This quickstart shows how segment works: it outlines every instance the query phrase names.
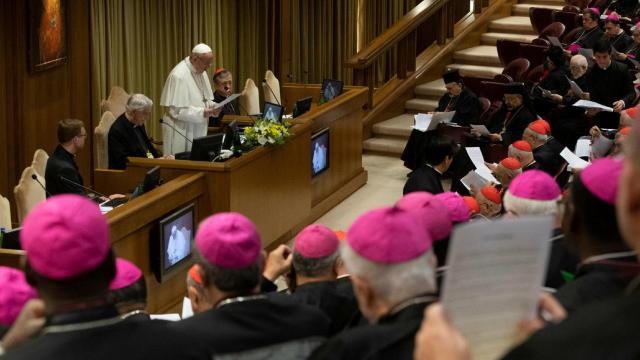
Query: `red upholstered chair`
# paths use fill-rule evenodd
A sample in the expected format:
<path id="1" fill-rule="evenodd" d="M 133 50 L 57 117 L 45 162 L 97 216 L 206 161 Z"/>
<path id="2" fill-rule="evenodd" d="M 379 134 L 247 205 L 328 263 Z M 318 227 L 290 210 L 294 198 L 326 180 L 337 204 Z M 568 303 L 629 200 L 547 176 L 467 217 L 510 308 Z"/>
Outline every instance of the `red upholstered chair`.
<path id="1" fill-rule="evenodd" d="M 540 38 L 541 37 L 534 39 L 533 39 L 531 43 L 533 45 L 541 46 L 547 48 L 551 46 L 550 41 L 546 40 L 548 39 Z"/>
<path id="2" fill-rule="evenodd" d="M 577 6 L 573 5 L 565 5 L 564 7 L 563 5 L 562 11 L 566 12 L 579 13 L 581 9 Z"/>
<path id="3" fill-rule="evenodd" d="M 513 81 L 520 82 L 524 81 L 527 73 L 531 64 L 529 60 L 525 58 L 519 58 L 514 60 L 507 65 L 503 70 L 502 74 L 496 76 L 497 79 L 501 75 L 506 75 L 510 77 Z"/>
<path id="4" fill-rule="evenodd" d="M 579 22 L 580 20 L 580 16 L 577 12 L 559 11 L 555 11 L 552 15 L 552 20 L 555 22 L 559 22 L 565 24 L 565 33 L 574 29 L 580 26 Z"/>
<path id="5" fill-rule="evenodd" d="M 566 44 L 564 45 L 571 43 L 572 41 L 576 36 L 582 29 L 581 27 L 577 27 L 569 31 L 565 31 L 565 32 L 560 39 L 561 43 Z"/>
<path id="6" fill-rule="evenodd" d="M 550 24 L 552 23 L 552 15 L 553 9 L 545 8 L 541 8 L 531 7 L 529 10 L 529 17 L 533 28 L 536 33 L 539 34 Z"/>
<path id="7" fill-rule="evenodd" d="M 508 64 L 512 61 L 520 57 L 520 44 L 525 44 L 522 42 L 504 39 L 498 39 L 496 43 L 497 50 L 500 61 L 504 65 Z"/>
<path id="8" fill-rule="evenodd" d="M 530 44 L 522 44 L 520 47 L 520 51 L 522 58 L 528 59 L 530 63 L 530 67 L 532 68 L 538 65 L 543 64 L 546 58 L 546 52 L 549 47 Z"/>
<path id="9" fill-rule="evenodd" d="M 479 118 L 479 120 L 478 124 L 484 124 L 485 122 L 485 118 L 488 114 L 491 108 L 491 102 L 488 98 L 482 97 L 478 98 L 482 106 L 482 112 Z"/>
<path id="10" fill-rule="evenodd" d="M 481 90 L 477 95 L 488 99 L 492 102 L 498 101 L 502 101 L 504 94 L 504 83 L 497 82 L 491 81 L 482 81 L 482 86 Z"/>
<path id="11" fill-rule="evenodd" d="M 469 76 L 463 76 L 462 78 L 464 85 L 477 95 L 478 95 L 481 90 L 482 86 L 482 81 L 486 81 L 486 78 L 473 77 Z"/>
<path id="12" fill-rule="evenodd" d="M 555 37 L 560 38 L 565 31 L 566 28 L 564 24 L 560 22 L 553 22 L 543 29 L 540 33 L 539 37 L 544 39 L 548 39 L 548 37 Z"/>
<path id="13" fill-rule="evenodd" d="M 542 65 L 537 65 L 537 66 L 531 69 L 527 75 L 526 81 L 528 82 L 535 83 L 533 84 L 538 83 L 540 79 L 544 72 L 544 66 Z"/>

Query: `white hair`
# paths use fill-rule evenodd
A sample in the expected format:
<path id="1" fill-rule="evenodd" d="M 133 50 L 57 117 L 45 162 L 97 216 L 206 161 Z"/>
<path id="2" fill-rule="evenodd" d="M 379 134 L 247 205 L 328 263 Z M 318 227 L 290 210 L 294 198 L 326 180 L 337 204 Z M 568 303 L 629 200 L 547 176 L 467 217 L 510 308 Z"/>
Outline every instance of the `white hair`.
<path id="1" fill-rule="evenodd" d="M 574 63 L 576 65 L 587 68 L 588 66 L 588 62 L 585 56 L 580 54 L 576 54 L 578 55 L 575 55 L 571 58 L 570 63 Z"/>
<path id="2" fill-rule="evenodd" d="M 546 141 L 548 139 L 548 135 L 544 134 L 541 134 L 529 128 L 526 128 L 525 131 L 526 132 L 531 135 L 537 139 L 542 141 Z"/>
<path id="3" fill-rule="evenodd" d="M 414 259 L 405 262 L 394 264 L 382 264 L 370 261 L 357 254 L 348 244 L 344 243 L 341 246 L 340 254 L 350 274 L 364 278 L 378 297 L 391 304 L 396 304 L 421 294 L 436 292 L 437 288 L 435 277 L 435 267 L 433 261 L 433 254 L 431 250 Z"/>
<path id="4" fill-rule="evenodd" d="M 127 102 L 126 109 L 128 111 L 134 111 L 151 108 L 153 105 L 153 101 L 149 98 L 143 94 L 134 94 L 129 97 Z"/>
<path id="5" fill-rule="evenodd" d="M 520 162 L 522 166 L 525 166 L 533 160 L 533 153 L 529 151 L 524 151 L 517 148 L 513 146 L 513 144 L 509 146 L 508 151 L 508 156 L 511 157 L 515 158 Z"/>
<path id="6" fill-rule="evenodd" d="M 519 216 L 528 215 L 555 215 L 559 214 L 560 210 L 559 202 L 562 196 L 552 200 L 540 200 L 524 199 L 514 196 L 508 189 L 503 199 L 503 202 L 505 211 L 511 211 Z"/>

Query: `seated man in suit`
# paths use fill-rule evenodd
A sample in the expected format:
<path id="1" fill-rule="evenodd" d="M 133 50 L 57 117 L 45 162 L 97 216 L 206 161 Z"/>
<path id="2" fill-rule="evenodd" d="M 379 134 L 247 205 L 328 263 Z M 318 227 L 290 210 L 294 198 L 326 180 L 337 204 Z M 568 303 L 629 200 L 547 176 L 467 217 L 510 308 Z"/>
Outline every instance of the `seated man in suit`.
<path id="1" fill-rule="evenodd" d="M 127 163 L 127 157 L 136 157 L 157 158 L 160 156 L 147 135 L 144 124 L 151 114 L 153 104 L 152 100 L 142 94 L 133 94 L 128 99 L 125 112 L 114 122 L 109 131 L 108 140 L 109 168 L 122 170 L 126 169 Z M 174 158 L 170 156 L 166 158 Z"/>
<path id="2" fill-rule="evenodd" d="M 547 52 L 547 57 L 544 63 L 545 72 L 535 88 L 533 92 L 534 102 L 534 107 L 537 115 L 545 116 L 560 104 L 570 88 L 567 78 L 566 59 L 562 49 L 552 45 Z"/>
<path id="3" fill-rule="evenodd" d="M 582 12 L 582 31 L 577 32 L 575 37 L 571 41 L 570 45 L 568 46 L 567 51 L 573 54 L 577 53 L 580 48 L 585 48 L 589 49 L 593 47 L 596 42 L 602 38 L 604 34 L 603 30 L 599 26 L 600 10 L 596 8 L 585 8 Z"/>
<path id="4" fill-rule="evenodd" d="M 458 147 L 452 139 L 445 135 L 439 136 L 434 135 L 427 143 L 424 149 L 424 153 L 425 163 L 419 168 L 412 172 L 403 189 L 403 194 L 418 191 L 424 191 L 436 194 L 444 192 L 441 182 L 442 176 L 449 168 L 455 155 L 458 151 Z"/>
<path id="5" fill-rule="evenodd" d="M 487 127 L 490 132 L 488 138 L 493 143 L 500 143 L 507 146 L 516 141 L 521 139 L 522 133 L 524 130 L 535 118 L 526 89 L 522 83 L 510 83 L 505 85 L 504 102 L 503 106 L 492 116 Z M 472 130 L 472 134 L 478 136 L 476 131 Z"/>
<path id="6" fill-rule="evenodd" d="M 231 72 L 224 68 L 217 68 L 212 77 L 214 90 L 214 102 L 219 103 L 223 102 L 229 96 L 233 94 L 233 76 Z M 225 114 L 233 115 L 237 115 L 238 113 L 234 104 L 235 100 L 225 105 L 218 116 L 209 118 L 209 126 L 219 126 L 219 122 Z"/>
<path id="7" fill-rule="evenodd" d="M 85 194 L 85 189 L 75 184 L 84 185 L 83 180 L 75 160 L 76 155 L 84 148 L 87 133 L 82 121 L 75 119 L 63 119 L 58 124 L 57 135 L 59 144 L 51 155 L 47 162 L 45 173 L 46 189 L 49 194 L 54 195 L 65 193 Z"/>

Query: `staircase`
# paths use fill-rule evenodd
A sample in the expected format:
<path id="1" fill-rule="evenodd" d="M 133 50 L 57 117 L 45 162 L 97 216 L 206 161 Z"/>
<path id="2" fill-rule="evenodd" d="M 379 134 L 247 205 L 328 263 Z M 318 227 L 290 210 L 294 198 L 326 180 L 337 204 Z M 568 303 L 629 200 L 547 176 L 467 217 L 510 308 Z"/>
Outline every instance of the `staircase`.
<path id="1" fill-rule="evenodd" d="M 455 52 L 453 64 L 448 65 L 449 68 L 458 68 L 463 76 L 481 77 L 490 79 L 502 72 L 503 67 L 499 60 L 495 44 L 497 39 L 508 39 L 525 42 L 529 42 L 537 37 L 531 25 L 528 15 L 529 7 L 543 7 L 561 10 L 564 4 L 564 0 L 520 0 L 512 8 L 512 16 L 497 19 L 490 22 L 488 32 L 482 35 L 479 45 Z M 415 86 L 415 98 L 408 100 L 405 104 L 405 114 L 400 115 L 373 125 L 373 137 L 364 141 L 363 145 L 365 152 L 379 153 L 396 157 L 400 156 L 410 134 L 413 123 L 413 113 L 433 111 L 437 106 L 439 98 L 445 93 L 445 88 L 442 78 Z"/>

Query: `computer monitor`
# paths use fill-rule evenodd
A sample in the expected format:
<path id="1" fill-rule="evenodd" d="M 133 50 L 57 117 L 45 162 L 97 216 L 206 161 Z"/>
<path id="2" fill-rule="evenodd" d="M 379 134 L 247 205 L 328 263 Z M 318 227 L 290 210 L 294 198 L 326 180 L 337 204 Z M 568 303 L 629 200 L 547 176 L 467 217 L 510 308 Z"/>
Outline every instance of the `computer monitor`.
<path id="1" fill-rule="evenodd" d="M 222 149 L 230 150 L 232 147 L 238 148 L 240 145 L 240 138 L 238 133 L 239 129 L 238 128 L 238 124 L 236 120 L 234 120 L 226 128 L 222 146 Z"/>
<path id="2" fill-rule="evenodd" d="M 269 120 L 273 122 L 281 122 L 282 117 L 284 112 L 284 108 L 282 106 L 268 102 L 265 102 L 264 110 L 262 116 L 264 119 Z"/>
<path id="3" fill-rule="evenodd" d="M 305 97 L 298 100 L 297 100 L 293 110 L 293 118 L 295 118 L 302 115 L 308 111 L 310 110 L 312 102 L 313 96 L 308 96 L 310 97 Z"/>
<path id="4" fill-rule="evenodd" d="M 9 230 L 3 230 L 2 242 L 0 248 L 6 249 L 17 250 L 21 250 L 20 238 L 20 234 L 21 228 L 17 228 Z"/>
<path id="5" fill-rule="evenodd" d="M 131 196 L 130 200 L 140 196 L 145 193 L 149 192 L 161 185 L 162 181 L 160 177 L 160 166 L 156 166 L 151 169 L 147 171 L 144 178 L 142 182 L 133 192 Z"/>
<path id="6" fill-rule="evenodd" d="M 338 80 L 332 79 L 324 79 L 321 90 L 321 95 L 326 102 L 333 99 L 341 94 L 343 89 L 343 82 Z"/>
<path id="7" fill-rule="evenodd" d="M 223 139 L 223 134 L 216 134 L 197 138 L 193 140 L 192 148 L 190 156 L 190 160 L 201 161 L 213 161 L 220 153 L 221 148 Z"/>
<path id="8" fill-rule="evenodd" d="M 326 128 L 312 135 L 311 140 L 311 163 L 312 177 L 315 177 L 329 168 L 330 160 L 330 136 L 329 128 Z"/>
<path id="9" fill-rule="evenodd" d="M 163 282 L 172 277 L 191 263 L 195 231 L 195 204 L 190 204 L 171 213 L 160 220 L 156 228 L 157 236 L 153 236 L 151 240 L 151 261 L 154 272 L 158 281 Z"/>

